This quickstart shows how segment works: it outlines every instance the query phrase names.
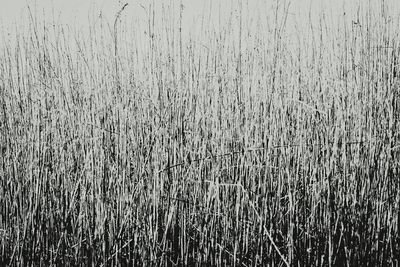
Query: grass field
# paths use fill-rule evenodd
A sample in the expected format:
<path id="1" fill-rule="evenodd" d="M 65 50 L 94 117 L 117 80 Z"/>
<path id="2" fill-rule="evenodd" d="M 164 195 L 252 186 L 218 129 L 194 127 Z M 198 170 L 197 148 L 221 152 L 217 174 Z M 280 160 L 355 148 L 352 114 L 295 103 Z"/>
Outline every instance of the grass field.
<path id="1" fill-rule="evenodd" d="M 199 29 L 182 38 L 180 15 L 154 12 L 150 4 L 146 9 L 148 19 L 145 29 L 122 21 L 123 7 L 110 24 L 102 21 L 83 34 L 79 29 L 47 21 L 31 13 L 29 25 L 23 25 L 10 35 L 3 34 L 0 60 L 0 265 L 165 266 L 207 265 L 226 266 L 398 266 L 400 255 L 400 68 L 400 19 L 388 16 L 384 3 L 379 10 L 363 9 L 356 21 L 343 15 L 339 24 L 329 23 L 322 12 L 318 24 L 308 26 L 309 32 L 292 35 L 286 31 L 287 5 L 278 5 L 269 24 L 255 21 L 249 28 L 248 18 L 234 16 L 217 31 L 207 23 L 207 13 L 199 23 Z"/>

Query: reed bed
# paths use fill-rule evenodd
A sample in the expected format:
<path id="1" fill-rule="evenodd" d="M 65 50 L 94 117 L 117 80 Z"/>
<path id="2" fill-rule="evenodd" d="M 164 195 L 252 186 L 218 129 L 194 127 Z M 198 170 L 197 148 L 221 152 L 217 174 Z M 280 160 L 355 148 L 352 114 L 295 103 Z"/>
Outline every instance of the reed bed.
<path id="1" fill-rule="evenodd" d="M 248 20 L 232 16 L 239 24 L 226 23 L 217 31 L 208 25 L 206 13 L 198 30 L 182 38 L 181 19 L 167 12 L 157 14 L 150 4 L 146 10 L 148 18 L 145 30 L 137 25 L 123 22 L 120 11 L 112 25 L 102 21 L 91 28 L 87 36 L 75 28 L 31 17 L 28 30 L 22 27 L 9 37 L 4 35 L 0 61 L 0 265 L 169 266 L 266 266 L 399 266 L 400 138 L 399 20 L 386 16 L 384 4 L 379 11 L 366 10 L 353 24 L 330 24 L 321 13 L 319 22 L 306 34 L 288 35 L 285 26 L 286 5 L 277 6 L 275 20 L 270 24 L 258 22 L 247 28 Z"/>

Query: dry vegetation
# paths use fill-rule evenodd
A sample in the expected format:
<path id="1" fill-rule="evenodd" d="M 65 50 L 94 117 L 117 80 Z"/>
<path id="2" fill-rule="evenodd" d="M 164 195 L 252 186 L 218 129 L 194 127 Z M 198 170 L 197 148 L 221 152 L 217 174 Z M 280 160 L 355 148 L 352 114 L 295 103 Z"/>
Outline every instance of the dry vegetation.
<path id="1" fill-rule="evenodd" d="M 280 5 L 271 24 L 256 23 L 247 28 L 247 20 L 232 16 L 239 24 L 227 23 L 216 32 L 207 23 L 206 14 L 198 24 L 200 29 L 182 38 L 179 18 L 168 11 L 157 13 L 147 6 L 148 22 L 145 31 L 136 25 L 125 24 L 118 19 L 110 25 L 102 20 L 86 35 L 65 25 L 38 20 L 34 15 L 28 30 L 19 29 L 11 36 L 4 36 L 0 62 L 0 265 L 130 265 L 163 266 L 205 264 L 224 266 L 291 265 L 370 266 L 399 265 L 400 141 L 399 19 L 386 15 L 384 7 L 380 11 L 365 10 L 353 24 L 344 16 L 340 25 L 332 25 L 323 18 L 305 34 L 289 35 L 285 30 L 286 6 Z"/>

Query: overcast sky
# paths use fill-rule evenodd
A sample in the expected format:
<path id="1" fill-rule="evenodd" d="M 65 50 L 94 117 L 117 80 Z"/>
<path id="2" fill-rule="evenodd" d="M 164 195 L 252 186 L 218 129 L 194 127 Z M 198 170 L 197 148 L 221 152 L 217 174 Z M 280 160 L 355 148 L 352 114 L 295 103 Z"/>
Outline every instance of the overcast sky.
<path id="1" fill-rule="evenodd" d="M 117 12 L 123 4 L 128 3 L 129 4 L 123 14 L 122 19 L 128 20 L 133 19 L 141 21 L 146 21 L 146 15 L 143 7 L 147 7 L 153 1 L 159 5 L 163 4 L 174 3 L 179 4 L 180 0 L 68 0 L 0 0 L 0 24 L 8 28 L 24 23 L 28 23 L 27 8 L 29 6 L 32 13 L 36 13 L 36 17 L 50 21 L 54 18 L 58 22 L 84 26 L 89 25 L 89 21 L 93 21 L 100 15 L 111 23 Z M 182 0 L 184 6 L 183 17 L 184 25 L 189 28 L 198 20 L 200 14 L 206 9 L 206 12 L 212 11 L 214 15 L 213 23 L 217 23 L 218 18 L 228 15 L 232 2 L 236 5 L 241 1 L 246 7 L 251 16 L 255 14 L 273 14 L 272 9 L 276 2 L 285 3 L 290 3 L 288 21 L 288 25 L 295 25 L 300 26 L 311 18 L 316 19 L 322 7 L 332 18 L 338 18 L 346 10 L 349 21 L 356 20 L 357 14 L 357 10 L 353 7 L 362 2 L 364 6 L 369 2 L 378 3 L 383 0 L 281 0 Z M 400 0 L 384 0 L 390 6 L 389 10 L 395 14 L 399 14 Z M 213 7 L 210 9 L 210 2 Z"/>

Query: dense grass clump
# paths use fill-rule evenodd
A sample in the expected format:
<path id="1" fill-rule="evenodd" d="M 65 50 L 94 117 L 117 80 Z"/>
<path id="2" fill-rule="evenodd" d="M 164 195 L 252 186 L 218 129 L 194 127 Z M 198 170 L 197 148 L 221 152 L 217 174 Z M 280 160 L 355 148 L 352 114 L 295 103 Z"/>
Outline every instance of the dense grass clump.
<path id="1" fill-rule="evenodd" d="M 62 24 L 41 22 L 32 17 L 29 30 L 18 30 L 10 37 L 4 36 L 0 61 L 0 265 L 113 265 L 159 266 L 187 265 L 248 266 L 269 265 L 359 266 L 398 265 L 400 254 L 399 232 L 400 174 L 400 50 L 399 21 L 386 15 L 384 6 L 378 11 L 368 10 L 353 23 L 329 24 L 322 14 L 318 25 L 310 26 L 308 34 L 289 35 L 285 30 L 286 6 L 276 8 L 276 21 L 266 24 L 261 19 L 249 21 L 233 15 L 230 21 L 215 31 L 207 22 L 206 15 L 198 29 L 183 37 L 180 18 L 166 12 L 157 13 L 149 6 L 146 30 L 137 25 L 119 23 L 119 14 L 111 27 L 103 21 L 90 28 L 88 35 Z"/>

